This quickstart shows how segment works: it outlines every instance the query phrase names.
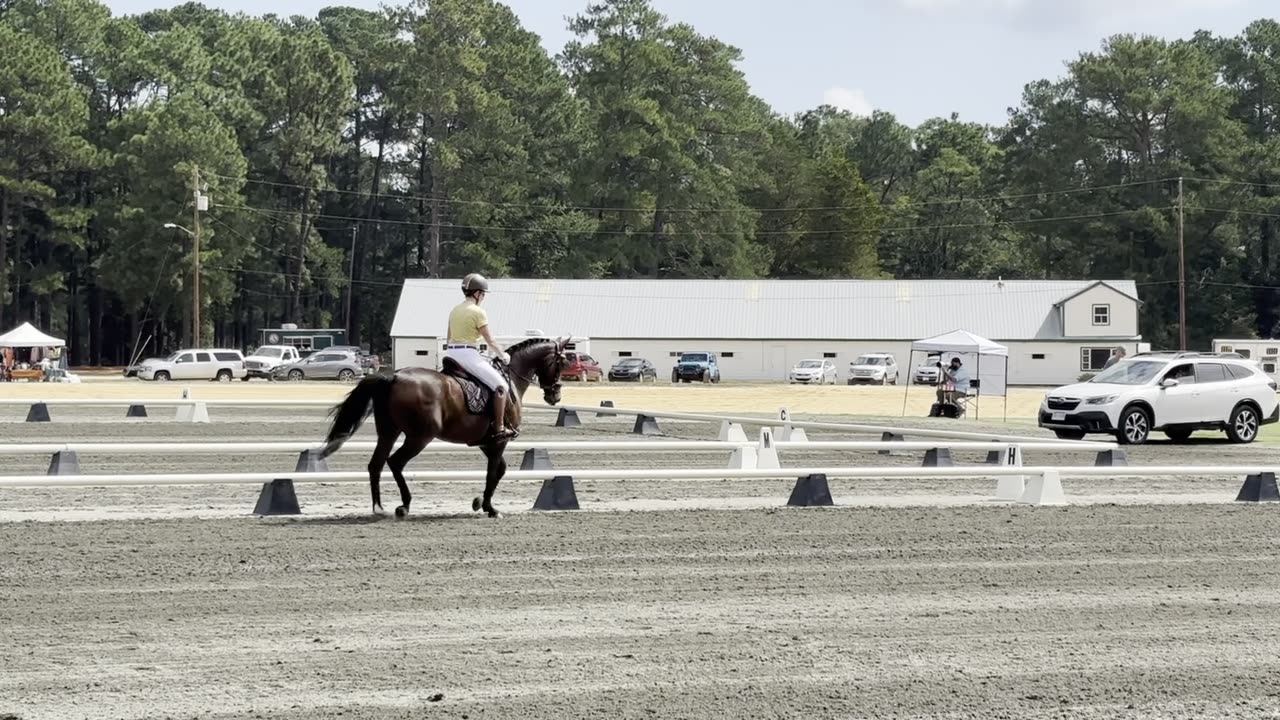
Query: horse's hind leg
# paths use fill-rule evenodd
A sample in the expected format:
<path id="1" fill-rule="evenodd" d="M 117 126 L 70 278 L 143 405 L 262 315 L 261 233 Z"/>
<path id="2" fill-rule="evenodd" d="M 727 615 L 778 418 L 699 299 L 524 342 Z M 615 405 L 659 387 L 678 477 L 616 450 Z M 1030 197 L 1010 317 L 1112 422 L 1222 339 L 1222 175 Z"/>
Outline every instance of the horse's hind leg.
<path id="1" fill-rule="evenodd" d="M 402 473 L 404 467 L 426 447 L 431 440 L 430 436 L 420 436 L 406 435 L 404 443 L 388 460 L 388 465 L 391 470 L 400 491 L 402 503 L 395 511 L 396 517 L 403 518 L 408 514 L 411 501 L 410 492 Z"/>
<path id="2" fill-rule="evenodd" d="M 370 489 L 374 515 L 384 515 L 385 513 L 382 507 L 380 491 L 380 479 L 383 467 L 387 462 L 399 433 L 395 432 L 386 433 L 380 432 L 376 447 L 368 465 L 368 469 L 370 481 Z"/>

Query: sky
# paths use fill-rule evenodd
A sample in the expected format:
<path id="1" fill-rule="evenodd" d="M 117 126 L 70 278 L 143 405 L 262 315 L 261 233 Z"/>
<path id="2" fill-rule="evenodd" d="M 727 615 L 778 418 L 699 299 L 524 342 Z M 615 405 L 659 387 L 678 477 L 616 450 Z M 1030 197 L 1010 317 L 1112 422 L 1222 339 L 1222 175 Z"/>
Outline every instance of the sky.
<path id="1" fill-rule="evenodd" d="M 1084 52 L 1096 51 L 1105 37 L 1119 33 L 1147 34 L 1170 38 L 1189 37 L 1200 28 L 1231 37 L 1275 9 L 1275 0 L 786 0 L 653 0 L 653 5 L 675 22 L 685 22 L 744 51 L 741 68 L 755 93 L 780 112 L 795 113 L 828 103 L 862 115 L 879 108 L 913 127 L 926 119 L 958 113 L 960 119 L 1001 125 L 1007 118 L 1009 108 L 1018 105 L 1026 83 L 1064 76 L 1066 63 Z M 582 11 L 589 0 L 504 0 L 554 55 L 569 40 L 565 19 Z M 234 12 L 314 15 L 323 7 L 342 4 L 376 9 L 378 0 L 205 0 L 205 4 Z M 162 0 L 104 0 L 115 14 L 130 14 L 179 3 Z"/>

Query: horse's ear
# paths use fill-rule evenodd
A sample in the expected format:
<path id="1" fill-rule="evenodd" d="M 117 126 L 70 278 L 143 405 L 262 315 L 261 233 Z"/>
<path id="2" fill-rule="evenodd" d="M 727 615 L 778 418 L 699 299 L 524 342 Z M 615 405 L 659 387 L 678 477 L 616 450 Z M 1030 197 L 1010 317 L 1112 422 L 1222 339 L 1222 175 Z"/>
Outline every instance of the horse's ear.
<path id="1" fill-rule="evenodd" d="M 563 337 L 557 340 L 557 345 L 558 351 L 563 352 L 569 343 L 571 338 L 571 334 L 570 336 Z"/>

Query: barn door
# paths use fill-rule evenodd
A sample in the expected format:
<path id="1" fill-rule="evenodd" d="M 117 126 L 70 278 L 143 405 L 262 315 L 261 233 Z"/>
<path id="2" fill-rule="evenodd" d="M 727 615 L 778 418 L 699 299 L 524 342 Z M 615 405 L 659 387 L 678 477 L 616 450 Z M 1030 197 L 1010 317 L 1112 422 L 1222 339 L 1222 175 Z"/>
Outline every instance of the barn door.
<path id="1" fill-rule="evenodd" d="M 767 376 L 772 380 L 785 380 L 787 375 L 788 369 L 786 365 L 786 349 L 784 345 L 769 345 L 767 355 L 768 359 Z"/>

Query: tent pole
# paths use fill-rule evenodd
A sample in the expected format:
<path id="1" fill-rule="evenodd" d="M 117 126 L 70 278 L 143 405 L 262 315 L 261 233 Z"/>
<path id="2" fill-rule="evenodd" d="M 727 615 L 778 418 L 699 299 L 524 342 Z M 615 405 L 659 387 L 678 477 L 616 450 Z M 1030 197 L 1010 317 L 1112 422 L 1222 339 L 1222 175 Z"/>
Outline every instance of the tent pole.
<path id="1" fill-rule="evenodd" d="M 1007 423 L 1007 411 L 1008 389 L 1008 359 L 1007 355 L 1005 361 L 1004 376 L 1005 380 L 1002 415 L 1002 421 Z"/>
<path id="2" fill-rule="evenodd" d="M 905 417 L 905 412 L 907 404 L 909 389 L 913 376 L 914 349 L 909 352 L 908 365 L 908 379 L 903 385 L 904 390 L 902 410 L 902 417 Z"/>
<path id="3" fill-rule="evenodd" d="M 979 347 L 977 358 L 976 376 L 979 382 L 979 387 L 978 402 L 976 402 L 974 407 L 975 411 L 974 419 L 976 420 L 980 419 L 980 406 L 982 393 L 981 382 L 981 363 L 982 351 Z"/>

